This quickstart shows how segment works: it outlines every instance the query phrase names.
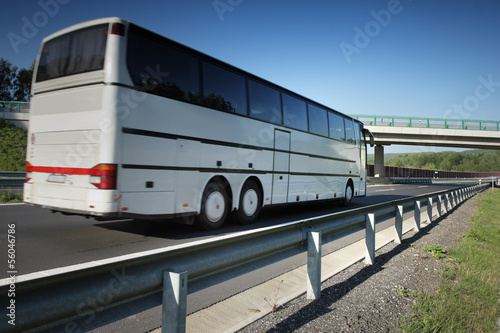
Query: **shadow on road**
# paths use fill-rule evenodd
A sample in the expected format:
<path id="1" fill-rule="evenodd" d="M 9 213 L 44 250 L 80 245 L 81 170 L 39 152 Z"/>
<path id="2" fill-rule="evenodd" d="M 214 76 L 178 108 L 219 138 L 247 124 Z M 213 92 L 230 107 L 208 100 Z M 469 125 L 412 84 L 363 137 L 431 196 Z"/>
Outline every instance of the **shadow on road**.
<path id="1" fill-rule="evenodd" d="M 350 209 L 355 209 L 374 204 L 405 198 L 408 196 L 396 195 L 385 195 L 368 196 L 364 198 L 355 198 L 349 208 L 341 206 L 339 201 L 331 201 L 313 202 L 279 206 L 263 209 L 257 222 L 250 225 L 239 225 L 235 222 L 234 217 L 230 216 L 223 227 L 217 230 L 209 231 L 200 230 L 194 225 L 188 225 L 175 223 L 171 220 L 124 220 L 100 222 L 93 224 L 98 227 L 116 231 L 130 233 L 150 237 L 180 240 L 206 238 L 224 235 L 231 233 L 256 229 L 315 217 L 339 212 Z"/>

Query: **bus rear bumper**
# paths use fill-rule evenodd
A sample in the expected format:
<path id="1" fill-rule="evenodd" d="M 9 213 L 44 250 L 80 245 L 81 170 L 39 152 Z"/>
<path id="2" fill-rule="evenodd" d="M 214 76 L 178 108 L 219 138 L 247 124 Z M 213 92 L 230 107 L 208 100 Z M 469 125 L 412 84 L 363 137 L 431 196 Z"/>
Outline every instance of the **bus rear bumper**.
<path id="1" fill-rule="evenodd" d="M 70 188 L 65 186 L 46 184 L 40 184 L 24 183 L 24 202 L 38 207 L 46 208 L 51 210 L 80 215 L 95 216 L 117 216 L 119 204 L 116 197 L 118 192 L 114 190 L 105 190 L 82 188 Z"/>

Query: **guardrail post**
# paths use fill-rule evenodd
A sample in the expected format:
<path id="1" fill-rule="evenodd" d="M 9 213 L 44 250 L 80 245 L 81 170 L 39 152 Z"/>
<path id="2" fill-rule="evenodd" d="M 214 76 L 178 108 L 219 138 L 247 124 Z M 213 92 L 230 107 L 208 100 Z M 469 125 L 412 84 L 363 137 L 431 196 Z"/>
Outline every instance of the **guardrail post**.
<path id="1" fill-rule="evenodd" d="M 162 326 L 161 333 L 184 333 L 186 328 L 187 291 L 187 286 L 188 272 L 179 273 L 169 272 L 164 272 L 163 279 L 162 319 Z"/>
<path id="2" fill-rule="evenodd" d="M 321 294 L 321 249 L 322 245 L 321 236 L 321 232 L 308 232 L 308 242 L 307 265 L 307 271 L 308 275 L 307 280 L 307 299 L 319 299 Z"/>
<path id="3" fill-rule="evenodd" d="M 365 241 L 366 251 L 365 264 L 370 265 L 374 264 L 375 258 L 375 214 L 371 213 L 366 214 L 365 221 L 366 219 L 366 228 Z"/>
<path id="4" fill-rule="evenodd" d="M 397 205 L 396 208 L 395 227 L 395 237 L 394 241 L 397 245 L 402 243 L 402 231 L 403 221 L 404 207 L 401 205 Z"/>
<path id="5" fill-rule="evenodd" d="M 448 193 L 445 193 L 444 196 L 444 213 L 446 214 L 448 211 L 448 205 L 449 201 L 448 197 Z"/>
<path id="6" fill-rule="evenodd" d="M 427 221 L 428 223 L 432 223 L 433 213 L 433 198 L 431 197 L 430 196 L 427 200 Z"/>
<path id="7" fill-rule="evenodd" d="M 414 217 L 415 225 L 414 230 L 418 232 L 420 230 L 421 222 L 421 203 L 418 199 L 414 204 Z"/>
<path id="8" fill-rule="evenodd" d="M 443 202 L 441 195 L 438 195 L 437 198 L 437 211 L 438 217 L 441 217 L 442 215 L 442 200 Z"/>

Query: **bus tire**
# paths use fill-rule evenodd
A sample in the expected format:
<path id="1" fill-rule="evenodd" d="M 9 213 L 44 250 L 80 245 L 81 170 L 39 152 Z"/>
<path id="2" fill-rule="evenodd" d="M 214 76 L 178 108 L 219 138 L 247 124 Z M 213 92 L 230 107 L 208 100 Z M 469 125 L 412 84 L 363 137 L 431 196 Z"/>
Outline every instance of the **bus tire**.
<path id="1" fill-rule="evenodd" d="M 239 201 L 239 208 L 236 212 L 236 223 L 241 224 L 249 224 L 253 223 L 257 219 L 261 209 L 262 205 L 262 196 L 260 188 L 257 183 L 253 180 L 247 180 L 242 189 Z"/>
<path id="2" fill-rule="evenodd" d="M 350 205 L 354 195 L 354 192 L 353 185 L 351 181 L 349 181 L 347 185 L 345 190 L 345 194 L 342 202 L 342 206 L 347 207 Z"/>
<path id="3" fill-rule="evenodd" d="M 210 182 L 206 187 L 203 193 L 201 210 L 199 215 L 196 218 L 196 225 L 200 228 L 206 230 L 214 230 L 220 228 L 224 223 L 228 215 L 229 207 L 229 202 L 227 192 L 224 186 L 217 182 Z"/>

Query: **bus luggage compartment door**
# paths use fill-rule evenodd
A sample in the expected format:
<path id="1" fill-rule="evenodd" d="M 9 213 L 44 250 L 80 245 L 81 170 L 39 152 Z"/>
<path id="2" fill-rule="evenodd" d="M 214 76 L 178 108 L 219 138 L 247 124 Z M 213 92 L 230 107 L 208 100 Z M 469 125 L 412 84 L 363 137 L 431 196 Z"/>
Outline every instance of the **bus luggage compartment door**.
<path id="1" fill-rule="evenodd" d="M 275 128 L 274 147 L 273 177 L 272 200 L 272 204 L 286 203 L 287 201 L 289 180 L 289 170 L 290 148 L 290 132 L 283 131 Z"/>

